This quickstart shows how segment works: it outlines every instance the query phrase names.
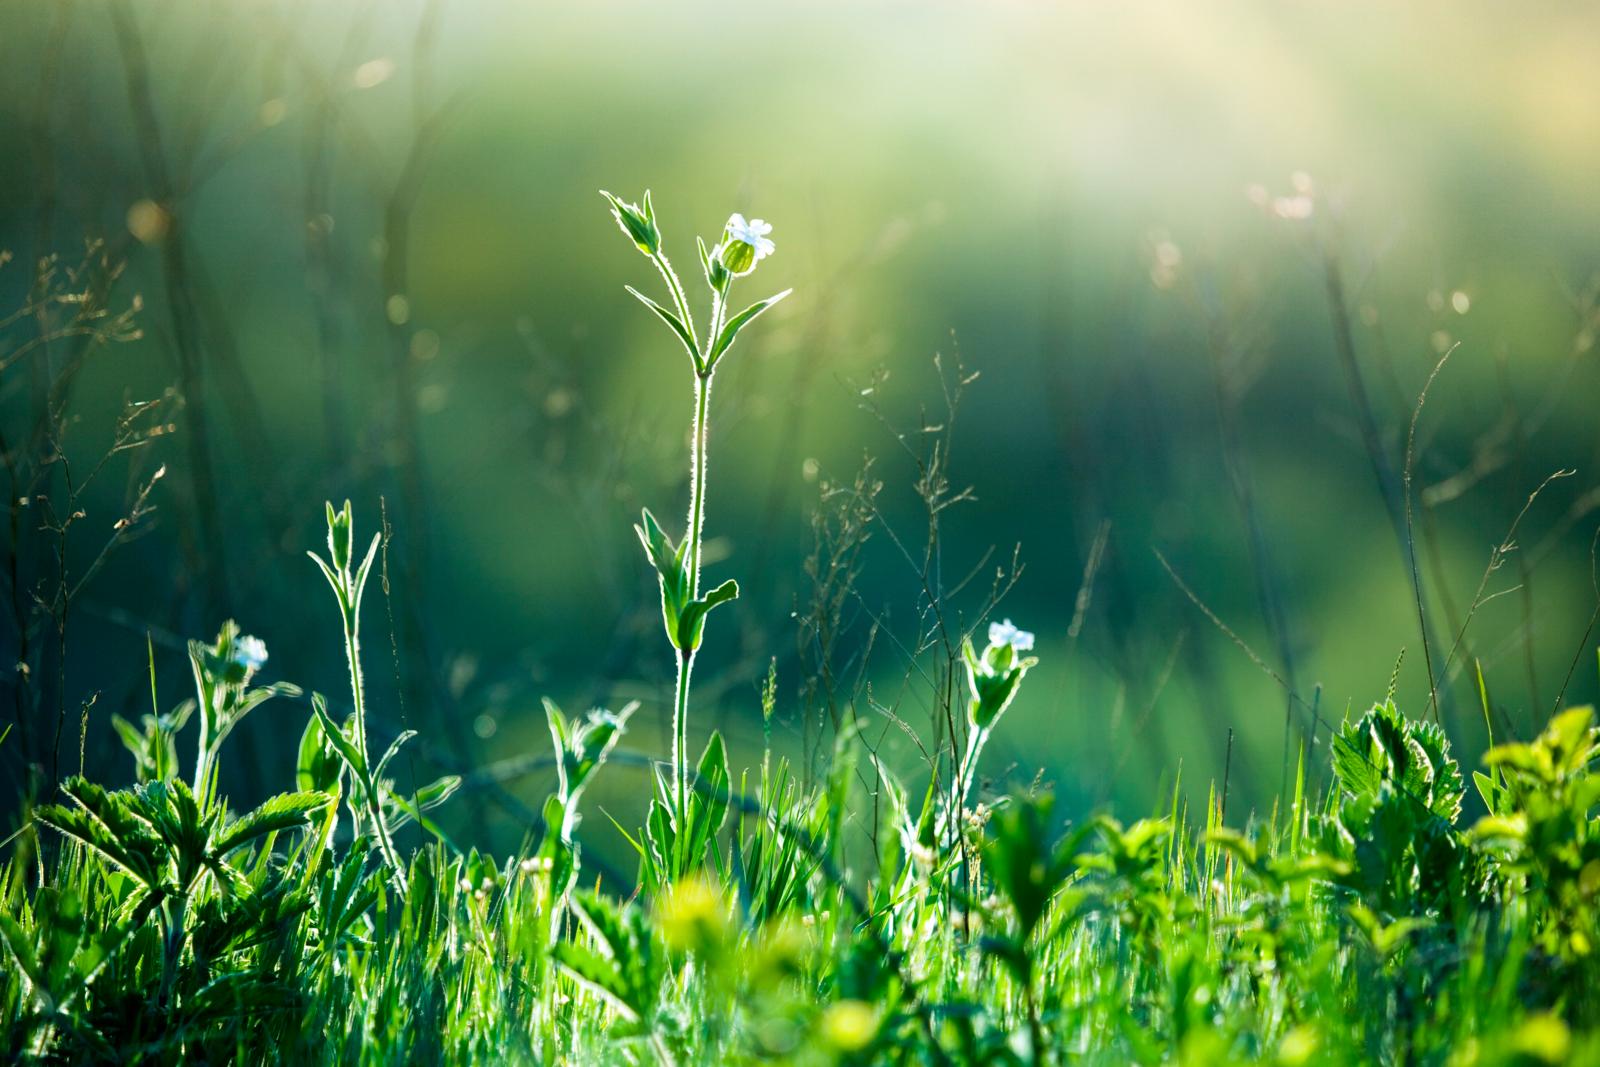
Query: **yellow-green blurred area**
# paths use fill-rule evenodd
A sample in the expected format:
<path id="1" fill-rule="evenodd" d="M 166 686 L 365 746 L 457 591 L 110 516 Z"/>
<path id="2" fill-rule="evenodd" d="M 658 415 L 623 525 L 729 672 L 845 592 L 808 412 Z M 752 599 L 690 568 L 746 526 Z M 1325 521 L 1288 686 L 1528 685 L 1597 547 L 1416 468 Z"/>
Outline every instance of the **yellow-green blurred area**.
<path id="1" fill-rule="evenodd" d="M 736 287 L 735 304 L 793 286 L 795 295 L 749 330 L 718 377 L 712 437 L 708 577 L 740 579 L 742 599 L 710 621 L 689 734 L 725 729 L 739 766 L 761 760 L 760 680 L 778 662 L 774 748 L 809 764 L 833 729 L 808 680 L 820 660 L 795 634 L 814 597 L 812 514 L 872 456 L 878 511 L 828 659 L 839 710 L 912 779 L 936 727 L 927 587 L 945 591 L 948 633 L 980 626 L 997 565 L 1026 565 L 995 614 L 1037 632 L 1039 662 L 984 756 L 995 784 L 1050 781 L 1077 813 L 1103 802 L 1142 812 L 1179 770 L 1192 798 L 1227 773 L 1232 803 L 1267 807 L 1283 785 L 1286 715 L 1296 742 L 1321 718 L 1311 769 L 1323 773 L 1329 725 L 1383 697 L 1394 671 L 1403 708 L 1430 715 L 1429 672 L 1445 680 L 1440 712 L 1470 766 L 1486 740 L 1475 672 L 1481 662 L 1496 735 L 1534 729 L 1555 705 L 1596 696 L 1591 545 L 1597 521 L 1596 233 L 1600 233 L 1600 15 L 1587 5 L 1260 3 L 357 4 L 31 1 L 0 9 L 0 248 L 0 318 L 26 303 L 42 255 L 76 261 L 87 237 L 127 265 L 108 302 L 123 309 L 139 294 L 142 338 L 90 352 L 67 397 L 73 470 L 94 466 L 124 400 L 195 391 L 142 453 L 116 456 L 85 496 L 66 562 L 82 575 L 125 511 L 130 484 L 165 462 L 145 535 L 111 553 L 72 609 L 64 689 L 54 683 L 56 626 L 32 599 L 57 573 L 38 507 L 14 507 L 6 642 L 31 625 L 31 676 L 6 668 L 5 692 L 47 741 L 65 707 L 64 765 L 76 770 L 81 705 L 93 694 L 84 759 L 104 776 L 131 776 L 106 719 L 148 710 L 147 632 L 163 706 L 188 691 L 181 639 L 213 635 L 226 611 L 271 648 L 268 676 L 344 693 L 336 607 L 304 550 L 320 545 L 323 498 L 354 500 L 359 534 L 388 510 L 390 595 L 368 594 L 365 644 L 377 731 L 422 728 L 437 764 L 475 769 L 548 751 L 540 696 L 568 707 L 642 701 L 624 749 L 666 754 L 672 662 L 632 524 L 644 504 L 681 527 L 691 395 L 684 353 L 622 285 L 659 294 L 659 278 L 614 227 L 596 190 L 653 195 L 669 253 L 700 294 L 693 237 L 717 238 L 730 211 L 770 220 L 778 252 Z M 1336 336 L 1343 315 L 1383 457 L 1399 481 L 1418 394 L 1447 351 L 1415 429 L 1411 529 L 1433 642 L 1424 656 L 1408 556 L 1385 504 Z M 224 752 L 246 790 L 287 785 L 306 708 L 281 701 L 253 713 Z M 507 767 L 498 788 L 470 787 L 443 821 L 470 842 L 515 843 L 549 776 Z M 61 340 L 4 366 L 0 391 L 7 449 L 26 449 L 47 381 L 72 352 Z M 949 425 L 949 493 L 929 582 L 916 462 Z M 648 788 L 641 770 L 621 767 L 590 794 L 629 827 Z M 194 481 L 196 398 L 207 427 L 217 533 L 207 536 Z M 28 342 L 39 320 L 7 324 L 0 356 Z M 1562 469 L 1527 510 L 1493 573 L 1484 573 L 1535 488 Z M 621 838 L 594 810 L 584 829 L 613 853 Z M 976 374 L 951 420 L 942 380 Z M 21 771 L 15 737 L 0 756 Z"/>

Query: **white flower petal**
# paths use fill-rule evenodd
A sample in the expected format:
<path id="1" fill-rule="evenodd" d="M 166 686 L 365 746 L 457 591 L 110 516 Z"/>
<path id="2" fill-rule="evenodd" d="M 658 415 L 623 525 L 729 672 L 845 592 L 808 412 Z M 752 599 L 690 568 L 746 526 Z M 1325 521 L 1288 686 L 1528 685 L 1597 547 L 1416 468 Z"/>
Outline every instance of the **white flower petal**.
<path id="1" fill-rule="evenodd" d="M 1022 630 L 1015 626 L 1008 618 L 1000 622 L 990 624 L 989 631 L 989 642 L 991 646 L 1009 645 L 1016 651 L 1022 652 L 1033 650 L 1036 635 L 1031 632 Z"/>

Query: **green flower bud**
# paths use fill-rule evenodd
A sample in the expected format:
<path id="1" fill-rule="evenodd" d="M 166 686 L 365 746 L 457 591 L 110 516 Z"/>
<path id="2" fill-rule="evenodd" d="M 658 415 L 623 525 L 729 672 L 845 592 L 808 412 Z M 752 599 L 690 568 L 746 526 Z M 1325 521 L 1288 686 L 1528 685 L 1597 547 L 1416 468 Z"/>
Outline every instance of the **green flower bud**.
<path id="1" fill-rule="evenodd" d="M 730 218 L 725 228 L 724 237 L 713 254 L 713 260 L 721 265 L 733 276 L 742 276 L 751 272 L 760 260 L 773 253 L 775 245 L 767 236 L 773 227 L 760 219 L 747 220 L 740 214 L 735 213 Z"/>
<path id="2" fill-rule="evenodd" d="M 339 512 L 335 512 L 330 501 L 326 503 L 328 534 L 328 543 L 331 561 L 335 571 L 343 572 L 348 569 L 350 562 L 350 547 L 352 516 L 351 504 L 347 499 Z"/>
<path id="3" fill-rule="evenodd" d="M 650 192 L 645 193 L 642 207 L 627 202 L 602 189 L 601 194 L 612 205 L 612 213 L 619 226 L 642 253 L 653 257 L 660 252 L 661 238 L 655 222 Z"/>
<path id="4" fill-rule="evenodd" d="M 754 268 L 755 260 L 755 247 L 742 241 L 730 240 L 718 246 L 716 262 L 731 275 L 738 276 L 747 273 Z"/>

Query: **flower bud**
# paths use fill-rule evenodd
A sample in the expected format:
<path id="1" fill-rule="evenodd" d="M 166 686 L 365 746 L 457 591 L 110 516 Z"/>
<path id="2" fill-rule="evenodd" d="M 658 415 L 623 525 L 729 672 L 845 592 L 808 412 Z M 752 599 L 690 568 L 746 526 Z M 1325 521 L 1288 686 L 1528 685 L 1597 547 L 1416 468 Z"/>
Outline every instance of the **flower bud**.
<path id="1" fill-rule="evenodd" d="M 655 222 L 649 191 L 645 194 L 642 207 L 625 201 L 602 189 L 601 194 L 611 203 L 613 216 L 622 230 L 634 243 L 643 254 L 654 256 L 659 252 L 661 245 L 660 234 Z"/>
<path id="2" fill-rule="evenodd" d="M 716 263 L 733 276 L 741 276 L 750 272 L 754 267 L 756 260 L 755 248 L 746 242 L 735 240 L 729 240 L 719 245 L 714 254 Z"/>
<path id="3" fill-rule="evenodd" d="M 343 572 L 348 569 L 350 562 L 350 546 L 352 517 L 350 501 L 346 500 L 341 511 L 335 512 L 330 501 L 326 504 L 330 560 L 335 571 Z"/>

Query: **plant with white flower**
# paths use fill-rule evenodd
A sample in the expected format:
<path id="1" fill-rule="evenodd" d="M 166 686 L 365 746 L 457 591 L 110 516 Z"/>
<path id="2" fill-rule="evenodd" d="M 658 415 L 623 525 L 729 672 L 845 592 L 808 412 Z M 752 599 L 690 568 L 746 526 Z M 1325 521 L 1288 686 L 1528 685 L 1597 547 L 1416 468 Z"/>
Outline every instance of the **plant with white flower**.
<path id="1" fill-rule="evenodd" d="M 969 729 L 967 749 L 958 771 L 955 784 L 957 810 L 964 806 L 981 752 L 999 719 L 1012 702 L 1027 671 L 1038 663 L 1036 657 L 1021 655 L 1034 649 L 1035 634 L 1017 627 L 1008 619 L 990 624 L 988 632 L 988 644 L 981 654 L 976 651 L 970 637 L 963 639 L 962 655 L 970 696 L 967 711 Z"/>
<path id="2" fill-rule="evenodd" d="M 189 642 L 189 653 L 196 686 L 196 705 L 200 714 L 200 730 L 193 791 L 203 810 L 215 795 L 216 756 L 228 734 L 250 711 L 272 697 L 282 695 L 299 696 L 298 687 L 282 682 L 262 687 L 252 687 L 251 681 L 267 660 L 266 645 L 258 638 L 242 634 L 237 624 L 230 619 L 223 625 L 214 644 L 195 641 Z"/>
<path id="3" fill-rule="evenodd" d="M 675 544 L 647 508 L 636 531 L 659 578 L 664 628 L 676 655 L 677 676 L 673 716 L 671 826 L 680 839 L 690 832 L 691 813 L 688 806 L 687 719 L 690 679 L 707 612 L 738 596 L 738 584 L 730 579 L 707 591 L 701 587 L 701 556 L 706 503 L 710 394 L 715 370 L 745 326 L 788 295 L 788 289 L 729 315 L 730 296 L 734 280 L 748 275 L 775 250 L 769 223 L 732 213 L 713 249 L 697 237 L 699 257 L 710 298 L 709 320 L 703 338 L 697 329 L 686 291 L 667 256 L 650 194 L 646 191 L 641 204 L 633 204 L 602 190 L 618 226 L 640 252 L 650 259 L 667 286 L 670 308 L 629 286 L 626 290 L 665 323 L 690 357 L 694 387 L 689 506 L 684 537 Z M 720 752 L 720 739 L 713 737 L 713 746 Z"/>

